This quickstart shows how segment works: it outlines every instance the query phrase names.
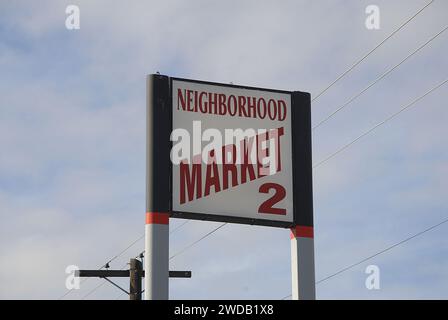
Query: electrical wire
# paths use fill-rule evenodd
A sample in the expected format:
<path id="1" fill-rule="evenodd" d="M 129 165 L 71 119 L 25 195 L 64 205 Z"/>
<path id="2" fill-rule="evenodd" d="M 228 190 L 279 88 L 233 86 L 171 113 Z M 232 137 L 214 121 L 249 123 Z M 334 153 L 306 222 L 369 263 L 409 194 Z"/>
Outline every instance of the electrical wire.
<path id="1" fill-rule="evenodd" d="M 99 289 L 100 288 L 106 284 L 107 282 L 103 279 L 104 280 L 100 282 L 100 284 L 95 287 L 91 290 L 85 295 L 80 299 L 83 300 L 84 300 Z M 124 269 L 128 264 L 127 262 L 125 265 L 120 268 L 120 270 L 124 270 Z"/>
<path id="2" fill-rule="evenodd" d="M 102 281 L 102 282 L 90 291 L 84 296 L 83 295 L 82 300 L 86 299 L 89 296 L 105 284 L 107 283 L 104 281 Z M 187 220 L 180 225 L 176 227 L 173 231 L 170 232 L 170 235 L 174 233 L 186 225 L 190 220 Z M 137 258 L 141 256 L 141 255 L 145 253 L 145 250 L 144 250 L 136 256 L 134 257 Z M 123 270 L 127 265 L 126 263 L 120 270 Z M 144 238 L 144 234 L 138 239 L 140 240 Z M 131 245 L 126 249 L 128 249 L 133 245 Z M 68 294 L 68 292 L 67 292 L 64 296 Z"/>
<path id="3" fill-rule="evenodd" d="M 169 258 L 169 260 L 171 260 L 177 256 L 183 253 L 198 243 L 211 235 L 228 223 L 222 223 L 217 227 L 212 230 L 203 236 L 199 239 L 195 241 L 186 247 Z M 123 294 L 122 292 L 115 300 L 118 300 Z M 186 222 L 182 224 L 183 225 L 187 224 L 186 223 Z M 180 227 L 181 226 L 177 227 L 180 228 Z M 144 252 L 145 251 L 141 252 L 144 253 Z"/>
<path id="4" fill-rule="evenodd" d="M 128 250 L 138 242 L 144 238 L 144 234 L 143 236 L 141 236 L 137 239 L 132 242 L 124 249 L 117 254 L 100 267 L 97 269 L 100 270 L 104 268 L 112 262 L 124 254 Z M 61 300 L 74 290 L 76 289 L 72 288 L 70 289 L 69 289 L 62 295 L 57 299 L 60 300 Z M 89 280 L 91 278 L 85 278 L 80 281 L 80 284 L 82 284 Z"/>
<path id="5" fill-rule="evenodd" d="M 192 220 L 187 220 L 181 224 L 171 231 L 170 230 L 170 234 L 174 233 L 175 232 L 179 229 L 181 228 L 191 221 Z"/>
<path id="6" fill-rule="evenodd" d="M 448 222 L 448 218 L 445 218 L 444 220 L 412 235 L 402 240 L 383 249 L 369 256 L 364 258 L 357 262 L 349 265 L 323 278 L 317 281 L 316 284 L 317 285 L 330 279 L 351 269 L 382 254 L 387 252 L 393 249 L 406 243 L 411 240 L 416 238 L 426 233 L 435 229 Z M 281 298 L 284 300 L 291 296 L 291 294 Z"/>
<path id="7" fill-rule="evenodd" d="M 313 127 L 313 131 L 314 130 L 329 120 L 336 115 L 336 114 L 347 106 L 376 84 L 383 79 L 415 54 L 425 47 L 444 32 L 448 29 L 448 25 L 445 28 L 432 37 L 422 45 L 415 50 L 407 56 L 397 64 L 384 73 L 372 82 L 362 90 L 347 101 L 326 117 Z"/>
<path id="8" fill-rule="evenodd" d="M 313 102 L 317 99 L 333 86 L 343 78 L 356 67 L 375 51 L 380 47 L 388 40 L 398 32 L 405 26 L 409 23 L 436 0 L 431 0 L 411 17 L 402 24 L 390 34 L 376 46 L 366 54 L 355 62 L 351 67 L 344 72 L 325 88 L 318 93 L 311 101 Z"/>
<path id="9" fill-rule="evenodd" d="M 353 140 L 339 149 L 328 156 L 324 159 L 313 166 L 313 169 L 317 168 L 348 148 L 362 138 L 366 136 L 382 125 L 393 119 L 404 111 L 409 108 L 422 99 L 442 86 L 448 81 L 448 79 L 445 80 L 428 91 L 403 107 L 398 111 L 382 121 L 363 133 Z"/>
<path id="10" fill-rule="evenodd" d="M 176 257 L 192 247 L 203 240 L 211 235 L 217 231 L 221 228 L 225 226 L 228 223 L 222 223 L 217 227 L 189 245 L 172 256 L 168 259 L 170 260 L 174 259 Z"/>

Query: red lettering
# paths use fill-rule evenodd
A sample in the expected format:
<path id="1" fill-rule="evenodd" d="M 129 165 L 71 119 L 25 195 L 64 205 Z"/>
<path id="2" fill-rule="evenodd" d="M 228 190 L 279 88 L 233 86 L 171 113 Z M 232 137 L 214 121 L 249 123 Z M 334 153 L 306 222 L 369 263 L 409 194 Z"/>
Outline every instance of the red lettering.
<path id="1" fill-rule="evenodd" d="M 231 95 L 227 96 L 222 93 L 215 93 L 183 89 L 177 88 L 177 109 L 184 111 L 197 112 L 221 115 L 228 115 L 233 117 L 237 115 L 240 117 L 247 117 L 263 119 L 267 116 L 271 120 L 285 121 L 287 114 L 286 100 L 280 100 L 251 97 Z"/>
<path id="2" fill-rule="evenodd" d="M 185 160 L 180 163 L 180 205 L 210 195 L 213 187 L 215 193 L 252 181 L 265 176 L 271 174 L 270 170 L 274 163 L 263 163 L 265 158 L 273 156 L 272 162 L 275 160 L 276 172 L 281 171 L 280 143 L 281 138 L 284 134 L 284 127 L 280 127 L 240 140 L 240 154 L 237 154 L 237 146 L 234 144 L 229 144 L 221 148 L 222 156 L 219 166 L 218 163 L 217 154 L 214 149 L 209 152 L 205 172 L 205 178 L 202 177 L 202 167 L 201 154 L 195 156 L 191 165 Z M 276 195 L 264 203 L 260 208 L 260 213 L 283 214 L 281 210 L 272 207 L 274 204 L 281 200 L 284 195 L 280 187 L 265 184 L 265 188 L 258 190 L 262 193 L 269 193 L 270 189 L 275 189 Z M 237 162 L 237 157 L 241 157 L 240 161 Z M 218 167 L 222 165 L 222 170 Z"/>
<path id="3" fill-rule="evenodd" d="M 266 106 L 266 101 L 262 98 L 261 97 L 258 101 L 257 105 L 258 117 L 262 119 L 264 119 L 266 116 L 266 111 L 267 113 Z M 262 104 L 262 109 L 260 109 L 260 107 Z M 263 114 L 262 112 L 263 110 Z"/>
<path id="4" fill-rule="evenodd" d="M 191 103 L 192 99 L 192 95 L 193 91 L 192 90 L 188 90 L 186 91 L 187 101 L 187 111 L 193 111 L 193 109 Z"/>
<path id="5" fill-rule="evenodd" d="M 207 94 L 206 92 L 201 92 L 199 95 L 199 108 L 202 113 L 207 113 L 207 106 L 206 102 L 204 105 L 203 101 L 203 97 L 208 95 Z"/>
<path id="6" fill-rule="evenodd" d="M 229 115 L 234 116 L 236 115 L 237 109 L 237 104 L 236 97 L 234 95 L 230 95 L 228 99 L 228 104 L 227 108 L 228 108 Z M 233 108 L 233 113 L 232 110 L 232 106 Z"/>
<path id="7" fill-rule="evenodd" d="M 280 121 L 284 121 L 286 117 L 287 113 L 286 102 L 282 100 L 279 100 L 278 103 L 278 120 Z"/>
<path id="8" fill-rule="evenodd" d="M 180 204 L 186 203 L 185 191 L 187 191 L 188 197 L 188 201 L 192 201 L 194 197 L 194 191 L 196 188 L 196 199 L 202 198 L 202 189 L 201 168 L 201 164 L 192 164 L 192 171 L 190 174 L 190 165 L 185 161 L 180 162 Z"/>
<path id="9" fill-rule="evenodd" d="M 215 93 L 209 93 L 208 96 L 208 103 L 209 113 L 212 113 L 216 114 L 217 112 L 217 94 Z M 212 112 L 212 105 L 214 108 L 214 112 Z"/>
<path id="10" fill-rule="evenodd" d="M 254 97 L 252 97 L 247 99 L 248 105 L 247 103 L 248 113 L 248 117 L 252 117 L 255 118 L 256 116 L 256 98 Z M 251 102 L 252 99 L 252 104 Z"/>
<path id="11" fill-rule="evenodd" d="M 286 191 L 284 187 L 278 184 L 274 183 L 265 183 L 260 186 L 259 191 L 261 193 L 268 193 L 273 188 L 275 192 L 273 196 L 264 202 L 259 206 L 258 213 L 273 214 L 282 215 L 286 215 L 286 209 L 282 208 L 274 208 L 273 206 L 285 198 L 286 194 Z"/>
<path id="12" fill-rule="evenodd" d="M 250 157 L 254 143 L 254 137 L 250 137 L 249 139 L 246 139 L 242 141 L 241 151 L 243 159 L 242 158 L 241 171 L 241 182 L 242 184 L 247 182 L 247 172 L 249 175 L 249 181 L 256 179 L 255 173 L 254 166 Z"/>
<path id="13" fill-rule="evenodd" d="M 242 96 L 239 96 L 238 99 L 238 104 L 239 116 L 242 117 L 240 116 L 248 117 L 248 115 L 245 108 L 246 101 L 246 97 Z"/>
<path id="14" fill-rule="evenodd" d="M 224 94 L 219 94 L 219 115 L 225 115 L 226 113 L 226 95 Z"/>
<path id="15" fill-rule="evenodd" d="M 185 112 L 186 109 L 186 105 L 185 98 L 182 93 L 182 91 L 184 92 L 186 91 L 179 88 L 178 91 L 178 109 L 179 111 L 179 107 L 180 105 Z"/>
<path id="16" fill-rule="evenodd" d="M 268 132 L 265 133 L 257 135 L 257 170 L 258 178 L 268 175 L 269 175 L 269 167 L 265 167 L 263 164 L 263 160 L 269 156 L 269 149 L 267 145 L 268 140 L 269 142 L 268 136 Z M 264 142 L 266 142 L 266 146 L 264 148 L 263 146 Z"/>
<path id="17" fill-rule="evenodd" d="M 206 168 L 206 178 L 204 192 L 204 196 L 208 196 L 210 194 L 210 190 L 213 185 L 215 192 L 216 193 L 221 191 L 220 186 L 219 174 L 218 167 L 215 160 L 212 161 L 209 161 Z M 209 159 L 215 158 L 214 157 L 214 150 L 212 150 L 211 152 L 210 150 L 210 155 Z"/>
<path id="18" fill-rule="evenodd" d="M 279 127 L 281 128 L 271 130 L 269 133 L 270 139 L 275 139 L 274 141 L 276 156 L 276 172 L 277 172 L 281 171 L 281 167 L 280 144 L 280 137 L 284 135 L 284 129 L 283 127 Z"/>
<path id="19" fill-rule="evenodd" d="M 273 120 L 276 118 L 277 114 L 277 105 L 275 100 L 271 99 L 268 102 L 268 114 L 270 119 Z"/>
<path id="20" fill-rule="evenodd" d="M 228 145 L 223 147 L 223 159 L 222 163 L 223 163 L 222 167 L 223 181 L 223 190 L 228 189 L 229 187 L 228 174 L 230 171 L 231 175 L 232 183 L 232 187 L 234 187 L 238 185 L 237 173 L 236 160 L 236 147 L 233 143 L 232 145 Z M 231 159 L 229 161 L 228 157 L 229 153 L 231 155 Z"/>

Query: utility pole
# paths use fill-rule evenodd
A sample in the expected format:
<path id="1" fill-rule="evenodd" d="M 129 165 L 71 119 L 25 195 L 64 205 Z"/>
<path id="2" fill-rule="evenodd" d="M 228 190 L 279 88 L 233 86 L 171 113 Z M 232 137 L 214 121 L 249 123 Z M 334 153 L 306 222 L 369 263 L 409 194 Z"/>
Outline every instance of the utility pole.
<path id="1" fill-rule="evenodd" d="M 142 293 L 146 290 L 142 290 L 142 278 L 145 277 L 145 272 L 143 269 L 142 262 L 134 258 L 130 260 L 130 270 L 78 270 L 74 273 L 76 277 L 96 277 L 101 278 L 107 281 L 116 287 L 120 290 L 129 295 L 130 300 L 142 300 Z M 129 277 L 130 281 L 129 288 L 129 292 L 122 288 L 111 280 L 109 279 L 114 277 Z M 191 271 L 169 271 L 169 278 L 191 278 Z"/>
<path id="2" fill-rule="evenodd" d="M 141 261 L 138 260 L 134 258 L 130 260 L 129 278 L 130 276 L 130 285 L 129 294 L 130 300 L 141 300 L 142 296 L 142 278 L 143 270 Z"/>

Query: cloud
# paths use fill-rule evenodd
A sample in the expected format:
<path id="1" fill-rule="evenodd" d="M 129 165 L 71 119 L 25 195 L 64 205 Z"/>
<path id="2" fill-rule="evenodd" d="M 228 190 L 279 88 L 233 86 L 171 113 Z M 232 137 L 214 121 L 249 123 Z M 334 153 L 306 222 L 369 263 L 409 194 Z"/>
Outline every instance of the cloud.
<path id="1" fill-rule="evenodd" d="M 370 32 L 364 28 L 365 8 L 370 2 L 314 1 L 219 2 L 198 1 L 186 3 L 182 1 L 114 3 L 107 1 L 78 1 L 81 11 L 81 28 L 78 32 L 65 30 L 65 2 L 43 1 L 33 4 L 23 1 L 1 3 L 0 78 L 0 205 L 1 229 L 0 298 L 56 298 L 65 292 L 65 267 L 72 263 L 88 269 L 98 267 L 143 234 L 145 159 L 145 75 L 157 71 L 169 75 L 239 84 L 318 92 L 427 2 L 420 1 L 378 1 L 382 17 L 382 30 Z M 314 189 L 316 236 L 316 271 L 318 279 L 442 220 L 447 208 L 444 198 L 447 174 L 445 89 L 441 89 L 314 171 Z M 287 230 L 246 226 L 228 225 L 171 261 L 172 269 L 193 270 L 193 279 L 171 279 L 171 298 L 282 298 L 290 292 L 289 238 Z M 313 159 L 319 161 L 445 78 L 448 70 L 446 34 L 442 36 L 313 133 Z M 431 232 L 372 261 L 381 265 L 382 289 L 376 293 L 365 289 L 364 264 L 318 286 L 318 298 L 445 298 L 447 284 L 443 281 L 446 265 L 444 241 L 443 225 L 438 232 Z M 447 4 L 437 1 L 313 104 L 313 123 L 321 119 L 442 28 Z M 215 223 L 191 222 L 171 236 L 171 254 L 177 252 L 213 228 Z M 119 268 L 143 249 L 143 242 L 138 243 L 114 261 L 111 267 Z M 88 298 L 116 298 L 119 293 L 107 283 Z M 92 279 L 84 283 L 81 290 L 69 294 L 68 298 L 82 298 L 100 281 Z M 22 281 L 19 285 L 10 278 L 11 264 Z"/>

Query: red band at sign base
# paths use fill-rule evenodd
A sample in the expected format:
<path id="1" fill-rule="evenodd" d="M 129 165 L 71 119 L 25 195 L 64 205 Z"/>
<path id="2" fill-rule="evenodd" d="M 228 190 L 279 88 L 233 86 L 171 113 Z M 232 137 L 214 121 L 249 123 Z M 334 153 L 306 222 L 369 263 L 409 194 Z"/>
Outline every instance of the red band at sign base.
<path id="1" fill-rule="evenodd" d="M 146 224 L 169 224 L 169 213 L 153 212 L 147 212 L 146 215 Z"/>
<path id="2" fill-rule="evenodd" d="M 292 240 L 293 239 L 298 237 L 313 238 L 314 236 L 314 232 L 313 227 L 307 226 L 296 226 L 293 228 L 291 228 L 291 232 L 290 236 Z"/>

